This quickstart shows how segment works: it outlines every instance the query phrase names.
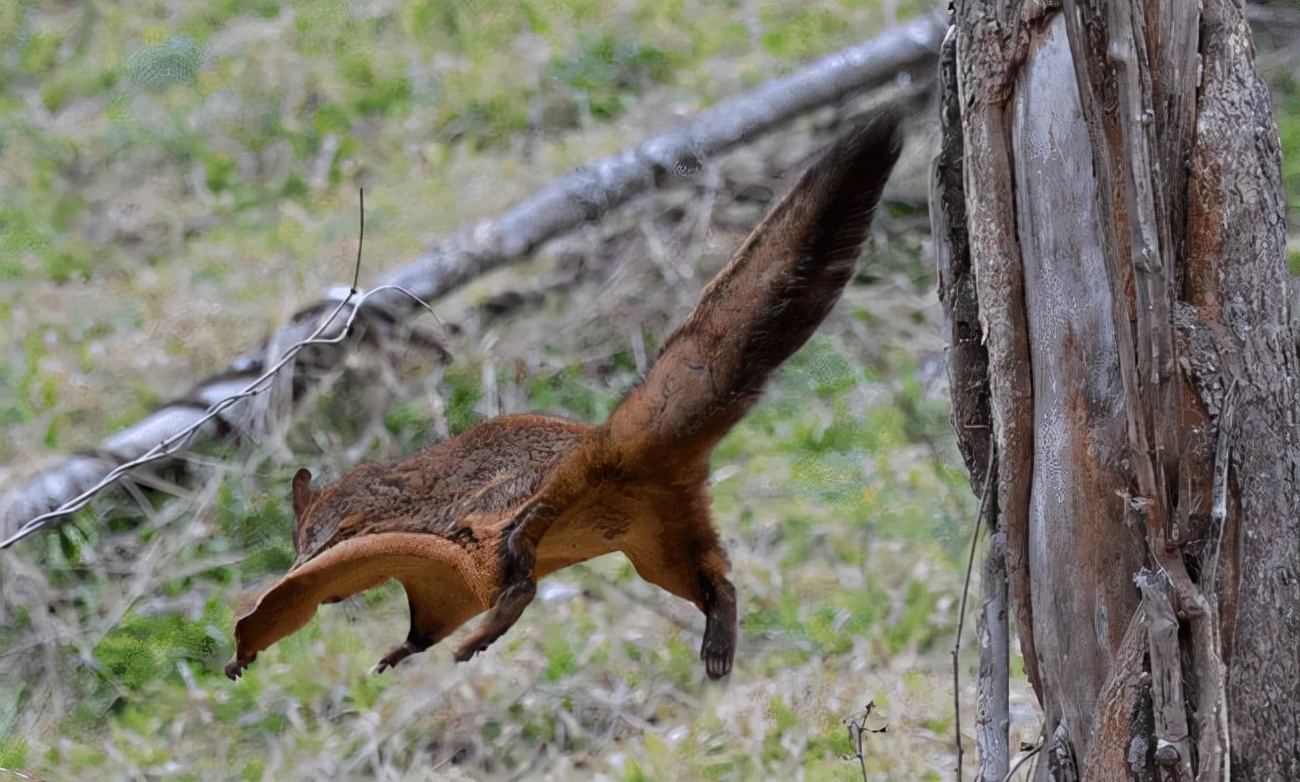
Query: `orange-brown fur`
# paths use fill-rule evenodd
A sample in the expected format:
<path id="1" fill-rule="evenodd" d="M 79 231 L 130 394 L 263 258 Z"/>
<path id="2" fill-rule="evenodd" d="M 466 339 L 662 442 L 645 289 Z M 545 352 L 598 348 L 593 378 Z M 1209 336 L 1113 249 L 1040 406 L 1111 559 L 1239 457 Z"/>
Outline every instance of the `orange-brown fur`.
<path id="1" fill-rule="evenodd" d="M 695 310 L 671 336 L 647 376 L 601 427 L 537 414 L 498 417 L 392 465 L 362 465 L 321 491 L 310 489 L 310 474 L 301 469 L 293 481 L 297 561 L 236 625 L 237 657 L 226 669 L 233 679 L 268 645 L 303 626 L 319 603 L 335 601 L 395 577 L 405 586 L 413 615 L 408 639 L 379 661 L 380 671 L 440 641 L 478 613 L 488 612 L 455 653 L 463 662 L 493 642 L 514 623 L 535 594 L 537 580 L 557 570 L 614 551 L 624 552 L 642 578 L 697 605 L 707 618 L 701 653 L 708 675 L 716 679 L 730 672 L 736 644 L 736 596 L 727 574 L 729 563 L 710 518 L 707 484 L 710 451 L 756 400 L 768 375 L 806 341 L 827 314 L 850 277 L 875 204 L 898 153 L 897 115 L 891 111 L 872 118 L 833 147 L 756 230 L 703 292 Z"/>

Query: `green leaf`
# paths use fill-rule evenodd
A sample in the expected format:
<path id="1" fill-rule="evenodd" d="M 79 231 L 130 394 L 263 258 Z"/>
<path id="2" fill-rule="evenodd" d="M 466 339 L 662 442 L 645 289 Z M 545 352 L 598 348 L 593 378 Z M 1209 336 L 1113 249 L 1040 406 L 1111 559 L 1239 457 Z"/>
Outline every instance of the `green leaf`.
<path id="1" fill-rule="evenodd" d="M 203 56 L 203 50 L 200 44 L 189 35 L 179 34 L 170 37 L 164 42 L 139 49 L 126 59 L 125 66 L 128 77 L 133 86 L 144 91 L 155 92 L 163 90 L 174 85 L 195 85 Z"/>

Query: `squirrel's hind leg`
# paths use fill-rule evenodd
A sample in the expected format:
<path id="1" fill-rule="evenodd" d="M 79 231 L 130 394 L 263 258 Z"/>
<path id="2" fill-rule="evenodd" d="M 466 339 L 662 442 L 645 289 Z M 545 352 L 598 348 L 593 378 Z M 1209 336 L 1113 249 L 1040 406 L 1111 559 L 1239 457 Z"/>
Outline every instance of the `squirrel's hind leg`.
<path id="1" fill-rule="evenodd" d="M 641 577 L 675 595 L 693 603 L 705 614 L 705 626 L 700 656 L 708 676 L 714 680 L 730 674 L 738 639 L 737 602 L 735 587 L 727 577 L 730 563 L 715 534 L 704 535 L 704 540 L 694 535 L 684 540 L 669 532 L 659 536 L 649 545 L 631 545 L 622 549 Z M 706 516 L 702 522 L 712 534 L 712 527 Z M 670 541 L 671 548 L 658 545 Z"/>
<path id="2" fill-rule="evenodd" d="M 738 627 L 736 594 L 734 585 L 724 576 L 707 576 L 701 571 L 702 610 L 707 618 L 700 655 L 708 675 L 711 679 L 720 679 L 730 673 L 737 643 Z"/>

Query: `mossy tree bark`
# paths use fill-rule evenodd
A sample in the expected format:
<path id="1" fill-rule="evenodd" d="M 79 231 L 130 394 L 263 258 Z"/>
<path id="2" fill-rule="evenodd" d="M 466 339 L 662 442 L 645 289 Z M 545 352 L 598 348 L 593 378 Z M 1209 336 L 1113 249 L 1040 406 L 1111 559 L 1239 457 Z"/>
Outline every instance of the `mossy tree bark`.
<path id="1" fill-rule="evenodd" d="M 1039 778 L 1097 780 L 1300 779 L 1300 444 L 1296 421 L 1298 364 L 1287 266 L 1278 134 L 1239 0 L 956 0 L 944 55 L 944 150 L 936 160 L 935 224 L 944 306 L 950 329 L 955 427 L 975 483 L 984 479 L 990 436 L 995 444 L 991 513 L 1006 539 L 1007 570 L 1025 667 L 1045 712 L 1046 757 Z"/>

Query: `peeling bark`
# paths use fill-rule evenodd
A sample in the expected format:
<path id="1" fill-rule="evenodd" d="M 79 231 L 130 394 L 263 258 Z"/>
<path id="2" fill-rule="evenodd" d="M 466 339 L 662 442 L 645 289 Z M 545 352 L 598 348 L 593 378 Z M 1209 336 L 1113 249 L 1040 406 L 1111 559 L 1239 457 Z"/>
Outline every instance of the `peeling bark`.
<path id="1" fill-rule="evenodd" d="M 1150 733 L 1156 741 L 1153 748 L 1148 740 L 1146 750 L 1175 780 L 1190 782 L 1193 778 L 1191 762 L 1191 737 L 1184 690 L 1178 638 L 1179 622 L 1174 609 L 1175 598 L 1168 574 L 1142 569 L 1136 578 L 1148 620 L 1148 647 L 1151 688 L 1151 712 L 1153 716 Z"/>
<path id="2" fill-rule="evenodd" d="M 989 518 L 997 520 L 989 527 L 1005 530 L 1007 569 L 1028 676 L 1036 691 L 1042 692 L 1033 635 L 1023 630 L 1032 624 L 1027 556 L 1029 491 L 1032 466 L 1032 388 L 1029 370 L 1029 346 L 1023 305 L 1025 289 L 1015 222 L 1010 144 L 1007 132 L 1009 91 L 1026 52 L 1017 49 L 1026 36 L 1016 12 L 992 3 L 966 2 L 955 7 L 955 42 L 958 104 L 961 108 L 964 220 L 970 248 L 970 268 L 987 359 L 986 383 L 989 397 L 989 416 L 999 461 L 995 484 L 997 503 Z M 978 449 L 975 438 L 987 438 L 977 430 L 956 432 L 964 453 Z M 949 225 L 957 222 L 950 212 L 947 218 Z"/>
<path id="3" fill-rule="evenodd" d="M 1121 337 L 1114 325 L 1112 289 L 1107 285 L 1105 253 L 1098 243 L 1092 156 L 1076 89 L 1063 15 L 1034 37 L 1035 50 L 1022 72 L 1014 100 L 1011 136 L 1016 163 L 1017 231 L 1021 242 L 1033 402 L 1033 447 L 1027 552 L 1035 644 L 1044 690 L 1057 694 L 1047 716 L 1069 726 L 1090 725 L 1097 697 L 1137 601 L 1131 578 L 1142 562 L 1142 538 L 1125 524 L 1125 495 L 1131 493 L 1128 477 L 1117 467 L 1131 455 L 1124 445 L 1128 425 L 1118 354 Z M 1067 632 L 1058 632 L 1062 615 L 1083 618 Z M 1073 564 L 1073 578 L 1060 577 L 1065 551 Z M 1080 755 L 1087 744 L 1075 740 Z"/>
<path id="4" fill-rule="evenodd" d="M 988 357 L 971 263 L 966 220 L 961 113 L 958 100 L 955 28 L 951 28 L 941 46 L 939 64 L 941 147 L 934 161 L 930 194 L 930 211 L 932 218 L 939 297 L 944 304 L 945 332 L 949 347 L 948 367 L 953 406 L 952 423 L 959 436 L 958 443 L 976 495 L 983 495 L 992 428 L 988 383 Z"/>

